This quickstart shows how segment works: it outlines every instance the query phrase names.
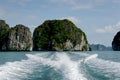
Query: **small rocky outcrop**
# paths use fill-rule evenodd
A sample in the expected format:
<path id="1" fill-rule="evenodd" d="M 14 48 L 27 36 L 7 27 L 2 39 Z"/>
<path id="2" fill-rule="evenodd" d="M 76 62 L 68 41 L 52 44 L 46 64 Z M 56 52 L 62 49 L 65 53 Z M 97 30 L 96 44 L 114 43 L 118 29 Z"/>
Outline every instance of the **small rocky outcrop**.
<path id="1" fill-rule="evenodd" d="M 8 39 L 7 40 L 9 29 L 10 29 L 8 24 L 6 24 L 6 22 L 4 20 L 0 20 L 0 51 L 6 50 L 7 48 L 7 41 Z"/>
<path id="2" fill-rule="evenodd" d="M 23 25 L 16 25 L 16 26 L 10 29 L 8 37 L 8 43 L 7 41 L 8 45 L 8 50 L 13 51 L 27 51 L 32 50 L 32 40 L 31 33 L 28 27 L 26 27 Z"/>
<path id="3" fill-rule="evenodd" d="M 38 26 L 34 31 L 33 36 L 33 50 L 46 50 L 53 51 L 56 50 L 54 51 L 58 50 L 56 51 L 72 50 L 76 50 L 85 51 L 89 50 L 88 42 L 86 36 L 84 32 L 75 26 L 75 24 L 74 24 L 70 21 L 66 19 L 62 20 L 49 20 L 45 21 L 42 25 Z"/>
<path id="4" fill-rule="evenodd" d="M 120 30 L 115 36 L 112 42 L 112 47 L 114 51 L 120 51 Z"/>

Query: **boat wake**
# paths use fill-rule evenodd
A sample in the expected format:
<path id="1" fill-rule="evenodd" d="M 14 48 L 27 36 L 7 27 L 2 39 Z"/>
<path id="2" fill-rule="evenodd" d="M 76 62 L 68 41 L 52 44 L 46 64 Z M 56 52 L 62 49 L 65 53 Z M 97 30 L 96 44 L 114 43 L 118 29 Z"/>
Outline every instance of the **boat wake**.
<path id="1" fill-rule="evenodd" d="M 119 80 L 120 78 L 120 63 L 109 61 L 108 61 L 101 59 L 97 58 L 98 54 L 89 55 L 85 53 L 78 53 L 80 54 L 73 53 L 77 56 L 73 56 L 73 54 L 66 53 L 64 52 L 58 52 L 52 53 L 54 52 L 49 53 L 45 52 L 43 53 L 31 54 L 27 54 L 25 55 L 29 58 L 26 60 L 11 62 L 7 62 L 7 63 L 0 66 L 0 80 Z M 79 56 L 81 56 L 84 58 L 79 58 Z M 72 59 L 77 58 L 74 60 Z"/>
<path id="2" fill-rule="evenodd" d="M 98 54 L 94 54 L 84 59 L 83 61 L 85 64 L 88 60 L 92 59 L 97 58 Z"/>

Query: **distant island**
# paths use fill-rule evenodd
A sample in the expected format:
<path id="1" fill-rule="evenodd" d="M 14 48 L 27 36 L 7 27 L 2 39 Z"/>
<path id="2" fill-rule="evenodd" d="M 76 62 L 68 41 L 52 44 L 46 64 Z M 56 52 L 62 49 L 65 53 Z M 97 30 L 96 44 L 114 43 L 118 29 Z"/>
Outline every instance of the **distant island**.
<path id="1" fill-rule="evenodd" d="M 69 20 L 66 19 L 62 20 L 47 20 L 41 25 L 37 27 L 36 28 L 33 33 L 33 38 L 29 28 L 21 24 L 19 24 L 14 27 L 10 28 L 8 24 L 3 20 L 0 20 L 0 51 L 32 51 L 30 50 L 39 51 L 43 50 L 48 51 L 67 51 L 71 50 L 76 51 L 88 51 L 89 49 L 88 42 L 86 36 L 86 35 L 81 29 L 77 28 L 75 24 Z"/>
<path id="2" fill-rule="evenodd" d="M 105 45 L 99 44 L 89 44 L 89 45 L 91 49 L 91 51 L 112 51 L 113 50 L 112 47 L 106 47 Z"/>

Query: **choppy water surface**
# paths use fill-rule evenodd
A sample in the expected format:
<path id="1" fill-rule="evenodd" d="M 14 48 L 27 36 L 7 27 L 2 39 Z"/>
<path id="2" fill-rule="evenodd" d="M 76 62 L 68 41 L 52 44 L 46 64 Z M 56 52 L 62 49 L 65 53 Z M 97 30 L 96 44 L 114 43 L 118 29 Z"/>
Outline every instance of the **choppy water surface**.
<path id="1" fill-rule="evenodd" d="M 105 51 L 107 52 L 1 52 L 0 55 L 0 80 L 120 80 L 120 52 L 112 52 L 114 51 L 109 52 Z"/>

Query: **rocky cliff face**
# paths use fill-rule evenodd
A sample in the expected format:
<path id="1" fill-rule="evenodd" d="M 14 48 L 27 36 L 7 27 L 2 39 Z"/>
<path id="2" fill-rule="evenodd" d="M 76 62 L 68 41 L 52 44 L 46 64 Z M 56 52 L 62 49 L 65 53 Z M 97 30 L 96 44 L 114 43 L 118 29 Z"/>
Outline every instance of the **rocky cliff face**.
<path id="1" fill-rule="evenodd" d="M 32 50 L 32 40 L 31 33 L 28 27 L 26 27 L 23 25 L 16 25 L 16 26 L 10 29 L 8 37 L 8 43 L 7 41 L 8 45 L 8 50 L 19 51 L 23 50 L 24 52 L 24 50 L 27 51 Z"/>
<path id="2" fill-rule="evenodd" d="M 7 48 L 7 41 L 8 39 L 7 40 L 9 29 L 10 29 L 8 24 L 6 24 L 4 20 L 0 20 L 0 51 L 8 49 Z"/>
<path id="3" fill-rule="evenodd" d="M 89 50 L 88 42 L 86 36 L 84 32 L 78 28 L 70 21 L 66 19 L 64 20 L 48 20 L 46 21 L 41 25 L 36 28 L 33 34 L 33 50 L 52 50 L 50 51 L 57 50 L 61 51 L 66 50 L 76 50 L 85 51 Z"/>
<path id="4" fill-rule="evenodd" d="M 120 51 L 120 30 L 115 36 L 112 42 L 112 47 L 114 51 Z"/>

